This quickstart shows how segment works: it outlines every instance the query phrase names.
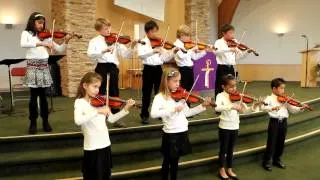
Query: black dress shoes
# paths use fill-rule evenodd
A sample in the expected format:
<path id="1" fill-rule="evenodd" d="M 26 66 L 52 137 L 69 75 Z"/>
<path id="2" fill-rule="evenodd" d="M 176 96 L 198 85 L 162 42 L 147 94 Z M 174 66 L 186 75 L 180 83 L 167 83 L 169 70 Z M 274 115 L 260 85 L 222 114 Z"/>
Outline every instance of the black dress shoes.
<path id="1" fill-rule="evenodd" d="M 271 165 L 269 164 L 264 164 L 262 165 L 265 170 L 268 171 L 272 171 Z"/>
<path id="2" fill-rule="evenodd" d="M 218 177 L 222 180 L 229 180 L 228 176 L 227 178 L 222 177 L 220 173 L 219 172 Z"/>
<path id="3" fill-rule="evenodd" d="M 240 179 L 236 176 L 234 176 L 230 175 L 227 171 L 227 175 L 230 176 L 228 177 L 234 180 L 238 180 Z"/>
<path id="4" fill-rule="evenodd" d="M 275 161 L 277 162 L 273 162 L 273 165 L 279 168 L 284 169 L 286 168 L 285 164 L 280 161 Z"/>

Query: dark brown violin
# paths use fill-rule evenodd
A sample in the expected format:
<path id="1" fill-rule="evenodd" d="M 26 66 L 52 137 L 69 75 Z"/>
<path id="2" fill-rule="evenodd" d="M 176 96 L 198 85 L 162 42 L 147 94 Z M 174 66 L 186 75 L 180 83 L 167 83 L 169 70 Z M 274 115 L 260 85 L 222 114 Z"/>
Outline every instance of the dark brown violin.
<path id="1" fill-rule="evenodd" d="M 299 107 L 303 107 L 303 104 L 300 102 L 299 101 L 287 96 L 278 96 L 278 98 L 277 98 L 280 103 L 287 103 L 293 106 Z M 304 105 L 307 105 L 306 109 L 308 109 L 310 111 L 314 110 L 312 108 L 312 107 L 306 104 Z"/>
<path id="2" fill-rule="evenodd" d="M 185 49 L 189 50 L 190 49 L 195 48 L 193 47 L 198 46 L 198 49 L 201 50 L 207 50 L 205 49 L 213 48 L 214 50 L 218 50 L 217 49 L 213 47 L 213 45 L 202 43 L 200 42 L 196 43 L 192 41 L 186 41 L 188 42 L 184 42 L 184 45 Z"/>
<path id="3" fill-rule="evenodd" d="M 203 102 L 205 99 L 202 97 L 196 94 L 192 93 L 190 93 L 181 87 L 178 87 L 176 91 L 171 93 L 171 98 L 175 100 L 175 101 L 179 101 L 183 99 L 187 101 L 189 103 L 196 103 Z M 216 104 L 214 103 L 209 104 L 213 107 L 216 107 Z"/>
<path id="4" fill-rule="evenodd" d="M 82 38 L 82 35 L 81 35 L 74 33 L 67 32 L 61 31 L 56 31 L 54 32 L 53 33 L 53 38 L 59 39 L 64 38 L 67 34 L 71 34 L 69 35 L 74 36 L 78 38 L 78 39 Z M 50 38 L 52 37 L 52 33 L 50 31 L 46 30 L 45 31 L 39 32 L 38 31 L 37 36 L 40 37 L 38 38 L 43 40 L 46 39 Z"/>
<path id="5" fill-rule="evenodd" d="M 234 92 L 236 93 L 229 94 L 230 98 L 231 101 L 234 102 L 240 101 L 242 97 L 242 101 L 243 103 L 247 103 L 249 104 L 255 102 L 253 101 L 257 101 L 258 102 L 259 100 L 246 94 L 241 94 L 238 92 Z M 266 105 L 268 104 L 264 102 L 260 102 L 263 103 L 265 105 Z"/>
<path id="6" fill-rule="evenodd" d="M 110 33 L 110 35 L 106 36 L 105 35 L 105 40 L 108 45 L 111 45 L 115 43 L 116 41 L 121 44 L 127 44 L 131 42 L 131 40 L 130 36 L 124 35 L 119 36 L 119 39 L 117 33 Z M 145 42 L 138 40 L 137 42 L 144 45 L 145 43 Z"/>
<path id="7" fill-rule="evenodd" d="M 239 43 L 233 40 L 229 40 L 227 41 L 228 47 L 235 47 L 241 50 L 242 51 L 247 51 L 247 49 L 249 53 L 253 53 L 255 56 L 259 56 L 259 55 L 256 51 L 241 43 Z"/>
<path id="8" fill-rule="evenodd" d="M 108 102 L 109 100 L 109 105 L 107 105 L 111 108 L 117 109 L 122 107 L 122 106 L 126 104 L 126 100 L 124 100 L 119 97 L 109 97 Z M 106 105 L 106 100 L 105 96 L 102 96 L 98 95 L 98 96 L 91 98 L 90 103 L 92 106 L 97 107 L 102 107 Z M 138 108 L 141 108 L 141 105 L 135 104 L 134 106 Z"/>

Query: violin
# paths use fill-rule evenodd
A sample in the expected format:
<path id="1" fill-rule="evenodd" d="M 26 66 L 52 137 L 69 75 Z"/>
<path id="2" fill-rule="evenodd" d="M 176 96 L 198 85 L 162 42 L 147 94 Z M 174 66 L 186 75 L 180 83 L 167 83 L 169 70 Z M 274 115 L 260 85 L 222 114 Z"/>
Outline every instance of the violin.
<path id="1" fill-rule="evenodd" d="M 78 39 L 82 38 L 82 35 L 81 35 L 74 33 L 67 32 L 61 31 L 57 31 L 53 32 L 53 37 L 57 39 L 59 39 L 63 38 L 68 34 L 69 34 L 78 38 Z M 40 37 L 38 38 L 43 40 L 46 39 L 50 38 L 52 37 L 52 33 L 50 31 L 46 30 L 45 31 L 39 32 L 38 31 L 37 36 Z"/>
<path id="2" fill-rule="evenodd" d="M 239 43 L 234 40 L 229 40 L 227 41 L 228 47 L 236 47 L 242 51 L 247 51 L 247 49 L 250 54 L 252 52 L 255 56 L 259 56 L 259 55 L 256 51 L 241 43 Z"/>
<path id="3" fill-rule="evenodd" d="M 178 87 L 176 91 L 171 93 L 171 98 L 175 100 L 176 101 L 180 101 L 182 99 L 187 100 L 188 103 L 197 103 L 201 101 L 202 102 L 206 99 L 202 97 L 193 93 L 190 93 L 183 88 L 182 87 Z M 216 107 L 216 104 L 211 102 L 210 104 L 212 107 Z"/>
<path id="4" fill-rule="evenodd" d="M 300 107 L 301 107 L 304 105 L 300 102 L 299 101 L 287 96 L 278 96 L 277 98 L 280 103 L 287 103 L 293 106 Z M 307 105 L 306 109 L 309 109 L 307 110 L 311 111 L 313 110 L 311 106 L 310 108 L 310 106 L 306 104 Z"/>
<path id="5" fill-rule="evenodd" d="M 259 100 L 246 94 L 241 94 L 238 92 L 234 92 L 236 93 L 229 94 L 230 98 L 231 101 L 234 102 L 240 101 L 242 97 L 242 101 L 243 103 L 247 103 L 249 104 L 255 101 L 259 101 Z M 263 102 L 261 102 L 265 105 L 267 105 L 267 103 Z"/>
<path id="6" fill-rule="evenodd" d="M 115 108 L 120 108 L 124 105 L 126 104 L 126 100 L 124 100 L 118 97 L 109 97 L 109 102 L 108 106 L 111 108 L 117 109 Z M 103 96 L 98 95 L 98 96 L 91 98 L 90 103 L 93 107 L 102 107 L 106 105 L 106 98 L 107 97 Z M 138 108 L 141 108 L 141 105 L 135 104 L 134 106 Z"/>
<path id="7" fill-rule="evenodd" d="M 150 41 L 152 48 L 162 47 L 162 45 L 165 49 L 169 50 L 172 49 L 176 47 L 173 43 L 166 41 L 163 45 L 163 40 L 159 38 L 150 38 Z M 184 53 L 188 53 L 186 51 L 180 48 L 178 49 L 180 50 Z"/>
<path id="8" fill-rule="evenodd" d="M 123 44 L 127 44 L 131 42 L 131 40 L 130 36 L 124 35 L 119 36 L 119 39 L 118 36 L 118 34 L 116 33 L 110 33 L 110 35 L 106 36 L 105 35 L 105 40 L 108 45 L 111 45 L 115 43 L 116 41 L 118 42 L 118 43 Z M 137 42 L 144 45 L 146 43 L 140 40 L 137 41 Z M 117 37 L 118 39 L 118 41 L 117 40 Z"/>
<path id="9" fill-rule="evenodd" d="M 214 48 L 212 49 L 217 50 L 217 48 L 213 47 L 213 45 L 203 43 L 199 42 L 196 44 L 195 42 L 191 41 L 186 41 L 188 42 L 184 42 L 184 45 L 185 49 L 189 50 L 190 49 L 195 48 L 193 47 L 198 46 L 198 49 L 201 50 L 205 50 L 209 48 Z"/>

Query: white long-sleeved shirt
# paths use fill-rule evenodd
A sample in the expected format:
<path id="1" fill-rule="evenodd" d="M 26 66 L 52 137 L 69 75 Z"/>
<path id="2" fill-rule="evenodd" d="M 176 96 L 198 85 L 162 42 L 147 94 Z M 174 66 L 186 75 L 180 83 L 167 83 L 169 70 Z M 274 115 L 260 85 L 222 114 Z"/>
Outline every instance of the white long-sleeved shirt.
<path id="1" fill-rule="evenodd" d="M 300 107 L 293 106 L 287 103 L 285 104 L 280 103 L 277 98 L 279 98 L 274 94 L 272 93 L 271 95 L 267 97 L 264 101 L 267 105 L 262 105 L 261 108 L 262 111 L 268 112 L 269 116 L 272 118 L 280 119 L 287 118 L 289 117 L 289 113 L 297 113 L 303 111 Z M 279 106 L 280 106 L 280 109 L 277 111 L 272 111 L 272 107 L 273 108 Z"/>
<path id="2" fill-rule="evenodd" d="M 154 53 L 152 48 L 151 43 L 148 37 L 145 37 L 145 38 L 141 40 L 146 43 L 144 45 L 139 43 L 137 46 L 137 53 L 139 57 L 144 65 L 149 65 L 153 66 L 157 65 L 161 65 L 165 62 L 167 62 L 174 58 L 174 54 L 173 52 L 169 50 L 165 50 L 164 53 Z"/>
<path id="3" fill-rule="evenodd" d="M 119 65 L 118 55 L 119 55 L 124 58 L 129 58 L 131 57 L 133 52 L 131 48 L 127 48 L 125 45 L 121 44 L 118 43 L 114 44 L 115 48 L 113 52 L 111 52 L 101 53 L 108 47 L 109 47 L 105 40 L 105 37 L 101 36 L 103 35 L 98 35 L 89 41 L 89 44 L 87 52 L 88 57 L 93 60 L 98 62 L 99 63 L 113 63 L 117 65 Z"/>
<path id="4" fill-rule="evenodd" d="M 231 48 L 229 48 L 227 43 L 224 39 L 223 37 L 215 41 L 214 47 L 218 49 L 215 52 L 217 63 L 221 65 L 236 65 L 236 60 L 239 60 L 245 58 L 248 54 L 248 52 L 246 51 L 242 51 L 237 48 L 237 49 L 236 53 L 232 51 L 231 52 Z"/>
<path id="5" fill-rule="evenodd" d="M 232 130 L 236 130 L 239 129 L 240 118 L 239 115 L 240 115 L 238 111 L 233 109 L 232 109 L 235 103 L 236 104 L 240 102 L 234 102 L 234 103 L 230 100 L 230 96 L 227 92 L 223 91 L 224 92 L 219 93 L 216 98 L 216 105 L 215 111 L 220 112 L 221 112 L 219 124 L 219 128 L 224 129 Z M 245 104 L 243 104 L 245 108 L 244 109 L 241 113 L 245 114 L 258 110 L 251 108 L 247 107 L 247 105 Z"/>
<path id="6" fill-rule="evenodd" d="M 26 57 L 26 59 L 48 59 L 49 57 L 48 49 L 46 47 L 42 46 L 37 46 L 37 43 L 42 42 L 49 43 L 51 42 L 51 38 L 44 39 L 43 41 L 40 40 L 37 35 L 35 35 L 33 36 L 31 32 L 25 31 L 23 31 L 21 35 L 21 37 L 20 44 L 22 48 L 27 48 Z M 66 48 L 66 44 L 64 43 L 60 45 L 59 45 L 53 41 L 53 47 L 56 52 L 60 53 L 64 52 Z"/>
<path id="7" fill-rule="evenodd" d="M 107 147 L 111 145 L 109 134 L 106 122 L 106 116 L 102 114 L 98 113 L 97 108 L 91 106 L 89 102 L 85 98 L 75 99 L 74 108 L 74 120 L 76 125 L 81 126 L 84 138 L 84 150 L 89 150 L 87 151 L 99 149 Z M 122 110 L 115 114 L 110 114 L 107 119 L 111 123 L 113 123 L 120 119 L 129 113 L 128 111 Z"/>
<path id="8" fill-rule="evenodd" d="M 188 49 L 190 50 L 186 50 L 184 47 L 184 43 L 179 39 L 177 39 L 174 43 L 175 46 L 187 52 L 188 53 L 185 53 L 180 50 L 177 52 L 175 58 L 177 66 L 182 67 L 186 66 L 188 67 L 192 67 L 194 65 L 193 60 L 197 60 L 201 58 L 206 55 L 206 51 L 201 51 L 198 53 L 194 52 L 194 50 Z"/>
<path id="9" fill-rule="evenodd" d="M 189 108 L 186 103 L 182 101 L 178 102 L 177 102 L 170 97 L 166 99 L 162 93 L 158 93 L 155 97 L 152 104 L 151 113 L 150 113 L 152 118 L 162 118 L 163 123 L 164 125 L 162 130 L 166 133 L 175 133 L 184 132 L 188 130 L 188 121 L 186 117 L 189 117 L 202 112 L 206 110 L 206 108 L 201 105 L 199 105 L 193 108 Z M 184 105 L 184 109 L 180 112 L 175 112 L 175 107 L 182 104 Z"/>

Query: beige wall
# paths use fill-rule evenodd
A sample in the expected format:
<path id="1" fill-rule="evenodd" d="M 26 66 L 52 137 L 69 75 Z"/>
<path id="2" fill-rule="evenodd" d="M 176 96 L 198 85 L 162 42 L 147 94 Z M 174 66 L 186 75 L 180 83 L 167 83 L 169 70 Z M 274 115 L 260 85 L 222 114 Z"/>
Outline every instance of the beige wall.
<path id="1" fill-rule="evenodd" d="M 301 67 L 300 69 L 301 66 L 297 64 L 291 64 L 293 65 L 288 64 L 284 65 L 278 64 L 238 64 L 237 67 L 240 74 L 240 78 L 243 80 L 247 80 L 250 81 L 254 80 L 261 81 L 269 81 L 274 78 L 281 77 L 288 81 L 300 81 Z"/>

